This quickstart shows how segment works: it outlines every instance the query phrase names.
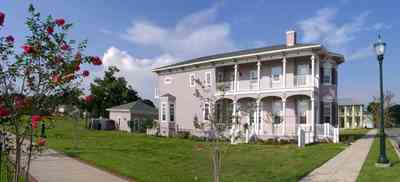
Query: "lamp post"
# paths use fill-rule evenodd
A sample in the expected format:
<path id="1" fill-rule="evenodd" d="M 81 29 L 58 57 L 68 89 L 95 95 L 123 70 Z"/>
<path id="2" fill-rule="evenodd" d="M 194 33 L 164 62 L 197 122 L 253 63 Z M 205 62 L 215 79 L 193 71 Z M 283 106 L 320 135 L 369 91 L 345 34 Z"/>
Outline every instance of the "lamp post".
<path id="1" fill-rule="evenodd" d="M 376 164 L 377 167 L 386 167 L 390 166 L 390 163 L 386 155 L 385 139 L 384 124 L 384 105 L 383 84 L 383 78 L 382 67 L 384 56 L 386 43 L 382 41 L 381 37 L 382 36 L 378 35 L 378 42 L 377 42 L 372 46 L 374 46 L 377 57 L 379 64 L 380 84 L 380 134 L 379 132 L 380 140 L 380 152 L 378 160 Z"/>

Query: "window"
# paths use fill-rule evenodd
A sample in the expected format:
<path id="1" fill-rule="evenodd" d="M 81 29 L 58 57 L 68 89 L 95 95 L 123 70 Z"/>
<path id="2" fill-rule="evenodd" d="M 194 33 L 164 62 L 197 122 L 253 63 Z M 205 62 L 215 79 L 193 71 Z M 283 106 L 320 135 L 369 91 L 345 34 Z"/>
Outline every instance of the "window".
<path id="1" fill-rule="evenodd" d="M 164 80 L 164 84 L 171 84 L 172 82 L 172 78 L 170 77 L 165 77 Z"/>
<path id="2" fill-rule="evenodd" d="M 323 69 L 322 82 L 324 84 L 331 84 L 332 82 L 332 67 L 331 63 L 327 62 L 326 61 L 323 65 L 322 71 Z"/>
<path id="3" fill-rule="evenodd" d="M 279 66 L 274 66 L 276 67 L 272 67 L 271 72 L 271 77 L 273 82 L 279 82 L 280 80 L 280 76 L 282 73 L 282 68 Z"/>
<path id="4" fill-rule="evenodd" d="M 250 80 L 254 80 L 252 81 L 257 80 L 257 71 L 255 70 L 253 70 L 249 72 L 250 75 L 249 76 Z"/>
<path id="5" fill-rule="evenodd" d="M 191 87 L 195 87 L 195 81 L 196 77 L 195 79 L 195 74 L 193 73 L 189 75 L 189 86 Z"/>
<path id="6" fill-rule="evenodd" d="M 223 82 L 224 80 L 224 73 L 222 72 L 218 72 L 217 75 L 218 78 L 217 79 L 218 82 Z"/>
<path id="7" fill-rule="evenodd" d="M 272 106 L 272 116 L 273 116 L 272 118 L 274 123 L 280 123 L 281 121 L 281 116 L 282 102 L 278 100 L 274 100 Z"/>
<path id="8" fill-rule="evenodd" d="M 166 121 L 166 105 L 164 102 L 161 106 L 161 119 L 162 121 Z"/>
<path id="9" fill-rule="evenodd" d="M 206 72 L 205 75 L 205 85 L 207 86 L 211 86 L 211 72 Z"/>
<path id="10" fill-rule="evenodd" d="M 323 102 L 323 122 L 326 123 L 331 123 L 331 113 L 332 111 L 331 108 L 332 110 L 331 106 L 332 106 L 331 102 Z"/>
<path id="11" fill-rule="evenodd" d="M 309 109 L 309 104 L 306 99 L 301 99 L 297 101 L 297 113 L 300 125 L 301 124 L 306 124 L 307 122 L 307 112 Z"/>
<path id="12" fill-rule="evenodd" d="M 300 64 L 302 65 L 297 65 L 296 70 L 296 78 L 295 76 L 296 85 L 301 86 L 303 86 L 307 84 L 307 75 L 309 75 L 309 65 L 307 64 Z"/>
<path id="13" fill-rule="evenodd" d="M 251 125 L 255 123 L 255 113 L 256 115 L 255 111 L 250 111 L 249 116 L 249 122 Z"/>
<path id="14" fill-rule="evenodd" d="M 169 108 L 170 121 L 173 121 L 171 122 L 175 121 L 174 118 L 175 120 L 174 114 L 175 116 L 175 111 L 174 104 L 170 104 L 169 107 Z"/>
<path id="15" fill-rule="evenodd" d="M 324 69 L 323 76 L 323 83 L 326 84 L 330 84 L 331 82 L 331 69 Z"/>
<path id="16" fill-rule="evenodd" d="M 300 64 L 302 65 L 297 65 L 297 71 L 296 69 L 297 75 L 305 75 L 309 74 L 309 65 L 307 64 Z"/>
<path id="17" fill-rule="evenodd" d="M 207 102 L 204 106 L 204 120 L 209 120 L 209 115 L 210 107 L 209 109 L 210 106 Z"/>

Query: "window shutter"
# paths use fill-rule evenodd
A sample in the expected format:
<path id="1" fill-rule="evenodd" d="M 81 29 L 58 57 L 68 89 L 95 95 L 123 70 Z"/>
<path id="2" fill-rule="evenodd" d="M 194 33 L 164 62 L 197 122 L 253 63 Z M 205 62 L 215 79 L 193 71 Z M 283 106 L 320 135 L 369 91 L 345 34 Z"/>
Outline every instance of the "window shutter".
<path id="1" fill-rule="evenodd" d="M 336 78 L 337 74 L 336 69 L 334 68 L 332 68 L 332 74 L 331 72 L 332 76 L 332 84 L 336 84 L 337 82 L 337 76 Z"/>
<path id="2" fill-rule="evenodd" d="M 321 66 L 320 71 L 320 76 L 319 77 L 321 85 L 323 82 L 323 69 Z"/>
<path id="3" fill-rule="evenodd" d="M 320 119 L 319 123 L 323 123 L 324 121 L 324 113 L 323 115 L 324 111 L 323 113 L 324 108 L 322 100 L 320 103 Z"/>
<path id="4" fill-rule="evenodd" d="M 336 126 L 337 122 L 337 107 L 336 102 L 332 102 L 331 105 L 332 103 L 331 109 L 332 107 L 332 125 L 335 126 Z"/>

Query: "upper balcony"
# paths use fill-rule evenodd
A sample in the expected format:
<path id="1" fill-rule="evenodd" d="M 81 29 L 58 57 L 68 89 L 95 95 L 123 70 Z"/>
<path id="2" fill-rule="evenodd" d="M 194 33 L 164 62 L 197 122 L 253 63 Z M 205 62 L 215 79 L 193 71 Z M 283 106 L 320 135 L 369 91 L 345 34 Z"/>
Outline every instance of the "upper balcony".
<path id="1" fill-rule="evenodd" d="M 309 55 L 308 57 L 302 57 L 294 59 L 266 61 L 261 61 L 257 62 L 225 66 L 216 68 L 216 81 L 217 89 L 222 90 L 223 88 L 225 92 L 232 92 L 234 91 L 239 92 L 258 91 L 278 89 L 314 88 L 318 83 L 318 80 L 315 73 L 316 73 L 315 65 L 313 66 Z M 314 68 L 314 72 L 311 70 Z"/>

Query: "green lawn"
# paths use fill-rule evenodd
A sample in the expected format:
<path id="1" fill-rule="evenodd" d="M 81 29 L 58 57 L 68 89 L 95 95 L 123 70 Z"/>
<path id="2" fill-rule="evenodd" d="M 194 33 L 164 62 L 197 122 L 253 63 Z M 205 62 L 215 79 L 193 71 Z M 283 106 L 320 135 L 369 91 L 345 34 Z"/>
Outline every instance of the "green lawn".
<path id="1" fill-rule="evenodd" d="M 355 129 L 341 129 L 340 132 L 340 141 L 343 142 L 347 142 L 354 141 L 364 136 L 367 132 L 371 130 L 371 129 L 362 128 L 359 128 Z"/>
<path id="2" fill-rule="evenodd" d="M 387 156 L 390 161 L 392 164 L 392 166 L 388 168 L 379 168 L 375 167 L 375 163 L 377 162 L 379 151 L 379 138 L 376 138 L 374 141 L 372 146 L 369 152 L 367 159 L 364 163 L 361 171 L 358 177 L 357 181 L 362 182 L 366 182 L 389 181 L 400 181 L 400 161 L 390 141 L 386 141 Z"/>
<path id="3" fill-rule="evenodd" d="M 210 164 L 210 158 L 209 143 L 195 141 L 187 139 L 152 137 L 146 136 L 142 134 L 134 134 L 112 131 L 92 131 L 83 129 L 79 129 L 80 136 L 79 149 L 76 150 L 72 149 L 73 144 L 72 129 L 70 122 L 62 121 L 57 121 L 54 129 L 48 130 L 48 142 L 50 147 L 93 164 L 99 167 L 121 175 L 126 176 L 138 181 L 149 182 L 171 182 L 202 181 L 209 182 L 211 169 Z M 296 181 L 337 154 L 346 147 L 342 144 L 325 144 L 311 145 L 299 150 L 294 144 L 282 145 L 240 144 L 242 145 L 223 145 L 224 150 L 222 168 L 222 181 L 240 182 L 279 181 Z M 199 147 L 200 144 L 205 147 Z"/>

